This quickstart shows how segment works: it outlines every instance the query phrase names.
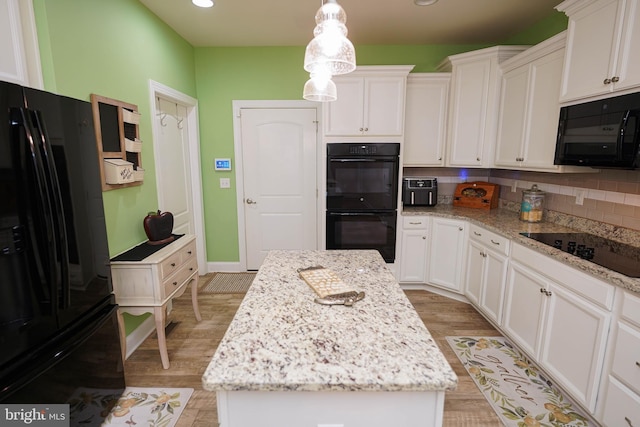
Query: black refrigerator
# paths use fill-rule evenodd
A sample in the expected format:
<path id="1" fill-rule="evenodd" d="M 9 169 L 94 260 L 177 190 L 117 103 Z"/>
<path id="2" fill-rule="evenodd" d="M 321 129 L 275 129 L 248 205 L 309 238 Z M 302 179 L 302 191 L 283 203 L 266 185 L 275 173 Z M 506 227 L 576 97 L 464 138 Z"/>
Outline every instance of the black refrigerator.
<path id="1" fill-rule="evenodd" d="M 109 256 L 91 103 L 0 81 L 0 403 L 53 404 L 75 402 L 79 393 L 108 390 L 115 394 L 125 389 L 117 311 L 110 278 Z M 93 419 L 76 421 L 84 425 L 100 425 L 101 420 Z"/>

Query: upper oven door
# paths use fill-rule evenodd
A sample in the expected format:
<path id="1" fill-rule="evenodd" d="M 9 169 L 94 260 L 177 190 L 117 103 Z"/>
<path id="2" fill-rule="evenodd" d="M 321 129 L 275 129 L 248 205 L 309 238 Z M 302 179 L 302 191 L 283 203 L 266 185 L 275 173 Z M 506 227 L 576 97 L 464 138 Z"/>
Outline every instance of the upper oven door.
<path id="1" fill-rule="evenodd" d="M 327 172 L 327 210 L 354 211 L 389 210 L 395 210 L 397 206 L 398 176 L 398 157 L 390 156 L 373 157 L 363 156 L 330 156 L 328 157 Z"/>

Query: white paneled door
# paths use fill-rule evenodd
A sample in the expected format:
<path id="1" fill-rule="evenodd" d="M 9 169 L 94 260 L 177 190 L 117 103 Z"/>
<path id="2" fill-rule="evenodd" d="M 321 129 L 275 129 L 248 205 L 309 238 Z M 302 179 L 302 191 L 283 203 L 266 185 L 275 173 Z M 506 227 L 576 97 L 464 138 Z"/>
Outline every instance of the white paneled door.
<path id="1" fill-rule="evenodd" d="M 316 159 L 317 127 L 316 108 L 294 108 L 252 109 L 240 109 L 243 181 L 243 192 L 246 250 L 246 270 L 258 270 L 269 250 L 280 249 L 317 249 L 317 182 Z"/>

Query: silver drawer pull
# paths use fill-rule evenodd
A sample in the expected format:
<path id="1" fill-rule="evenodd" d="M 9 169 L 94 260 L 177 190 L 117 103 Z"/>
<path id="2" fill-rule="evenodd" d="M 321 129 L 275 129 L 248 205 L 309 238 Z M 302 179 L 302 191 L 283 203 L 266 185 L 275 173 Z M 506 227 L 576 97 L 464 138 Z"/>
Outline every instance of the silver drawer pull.
<path id="1" fill-rule="evenodd" d="M 423 223 L 421 222 L 410 222 L 410 225 L 420 225 Z"/>
<path id="2" fill-rule="evenodd" d="M 495 245 L 500 245 L 500 242 L 497 242 L 492 239 L 491 238 L 491 243 L 493 243 Z"/>
<path id="3" fill-rule="evenodd" d="M 636 361 L 635 364 L 636 366 L 640 367 L 640 361 Z"/>
<path id="4" fill-rule="evenodd" d="M 633 427 L 633 425 L 631 421 L 628 417 L 625 416 L 624 418 L 627 423 L 630 427 Z"/>
<path id="5" fill-rule="evenodd" d="M 176 286 L 177 286 L 178 282 L 173 282 L 173 285 Z"/>
<path id="6" fill-rule="evenodd" d="M 176 265 L 176 263 L 171 263 L 171 267 L 175 267 Z"/>
<path id="7" fill-rule="evenodd" d="M 478 236 L 482 236 L 482 234 L 475 231 L 474 232 L 473 231 L 474 235 Z"/>
<path id="8" fill-rule="evenodd" d="M 192 254 L 192 251 L 188 251 L 187 254 L 190 255 Z"/>

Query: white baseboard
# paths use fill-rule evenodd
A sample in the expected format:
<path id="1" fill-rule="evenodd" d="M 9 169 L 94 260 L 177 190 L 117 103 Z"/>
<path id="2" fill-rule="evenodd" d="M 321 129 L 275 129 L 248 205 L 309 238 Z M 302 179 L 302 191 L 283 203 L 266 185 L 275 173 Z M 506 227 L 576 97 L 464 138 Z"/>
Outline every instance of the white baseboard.
<path id="1" fill-rule="evenodd" d="M 246 270 L 241 269 L 240 262 L 207 262 L 207 272 L 211 273 L 214 272 L 245 272 Z"/>
<path id="2" fill-rule="evenodd" d="M 155 319 L 153 315 L 146 319 L 134 330 L 126 337 L 126 359 L 143 343 L 146 338 L 152 334 L 155 330 Z"/>

